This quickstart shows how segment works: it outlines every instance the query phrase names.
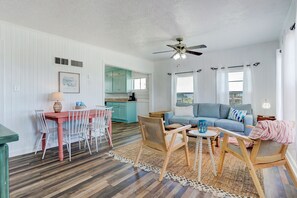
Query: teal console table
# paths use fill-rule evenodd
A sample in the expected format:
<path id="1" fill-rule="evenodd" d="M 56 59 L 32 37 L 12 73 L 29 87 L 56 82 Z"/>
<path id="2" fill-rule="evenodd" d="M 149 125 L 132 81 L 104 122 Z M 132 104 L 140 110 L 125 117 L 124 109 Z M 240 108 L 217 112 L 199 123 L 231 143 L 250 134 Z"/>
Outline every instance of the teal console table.
<path id="1" fill-rule="evenodd" d="M 14 141 L 18 141 L 19 137 L 17 133 L 14 132 L 0 124 L 0 197 L 3 198 L 9 198 L 9 164 L 8 166 L 9 158 L 8 146 L 6 143 L 12 142 Z"/>

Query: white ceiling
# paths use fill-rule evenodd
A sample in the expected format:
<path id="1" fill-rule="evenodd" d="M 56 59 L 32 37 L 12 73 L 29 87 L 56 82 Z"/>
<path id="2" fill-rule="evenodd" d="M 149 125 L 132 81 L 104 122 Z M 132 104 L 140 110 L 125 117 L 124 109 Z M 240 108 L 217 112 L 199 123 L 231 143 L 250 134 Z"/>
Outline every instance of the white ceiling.
<path id="1" fill-rule="evenodd" d="M 170 57 L 172 53 L 152 55 L 154 51 L 170 50 L 165 44 L 175 44 L 174 38 L 180 35 L 184 37 L 184 42 L 189 46 L 201 44 L 207 45 L 208 49 L 200 50 L 204 52 L 230 48 L 279 39 L 279 35 L 292 0 L 21 0 L 0 0 L 0 19 L 46 32 L 51 33 L 105 48 L 152 60 L 156 60 Z"/>

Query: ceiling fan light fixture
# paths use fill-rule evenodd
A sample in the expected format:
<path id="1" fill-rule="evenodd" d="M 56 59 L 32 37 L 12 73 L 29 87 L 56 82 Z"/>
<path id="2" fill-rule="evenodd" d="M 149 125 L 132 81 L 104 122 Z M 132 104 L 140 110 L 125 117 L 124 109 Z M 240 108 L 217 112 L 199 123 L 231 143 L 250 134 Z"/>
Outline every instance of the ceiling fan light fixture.
<path id="1" fill-rule="evenodd" d="M 171 48 L 171 50 L 161 51 L 153 52 L 153 54 L 157 54 L 170 52 L 174 52 L 174 54 L 170 57 L 175 60 L 181 59 L 185 59 L 187 56 L 186 54 L 196 55 L 197 56 L 201 56 L 202 54 L 201 52 L 193 51 L 191 50 L 196 49 L 208 48 L 207 47 L 207 46 L 203 44 L 194 46 L 187 47 L 186 44 L 182 43 L 183 39 L 182 37 L 175 38 L 178 43 L 174 45 L 165 45 Z"/>
<path id="2" fill-rule="evenodd" d="M 173 57 L 174 60 L 180 59 L 181 57 L 182 56 L 178 53 L 176 53 Z"/>

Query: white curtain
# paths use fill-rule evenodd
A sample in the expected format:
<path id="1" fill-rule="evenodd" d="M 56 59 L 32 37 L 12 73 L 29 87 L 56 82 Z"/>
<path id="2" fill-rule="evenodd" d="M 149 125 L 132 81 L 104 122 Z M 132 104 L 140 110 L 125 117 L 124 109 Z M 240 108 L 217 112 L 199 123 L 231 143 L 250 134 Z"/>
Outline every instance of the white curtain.
<path id="1" fill-rule="evenodd" d="M 217 84 L 216 88 L 217 96 L 217 103 L 225 104 L 229 104 L 229 95 L 228 78 L 228 69 L 218 69 L 216 75 Z"/>
<path id="2" fill-rule="evenodd" d="M 283 39 L 282 54 L 282 107 L 283 107 L 282 111 L 283 119 L 286 120 L 290 120 L 297 121 L 297 107 L 296 103 L 297 83 L 296 78 L 297 80 L 296 59 L 296 45 L 297 47 L 296 39 L 296 35 L 295 31 L 288 30 L 284 35 Z M 289 145 L 288 150 L 288 156 L 289 160 L 294 161 L 296 164 L 297 158 L 297 141 L 291 145 Z M 295 127 L 295 141 L 296 139 L 297 131 L 297 127 Z"/>
<path id="3" fill-rule="evenodd" d="M 198 86 L 199 88 L 198 77 L 199 73 L 198 72 L 194 72 L 193 75 L 193 79 L 194 85 L 193 87 L 194 91 L 193 89 L 194 93 L 194 103 L 198 103 L 199 102 L 198 98 L 199 96 L 198 92 L 199 94 L 199 90 Z"/>
<path id="4" fill-rule="evenodd" d="M 245 64 L 243 71 L 243 100 L 243 104 L 252 104 L 252 93 L 253 81 L 252 66 L 246 66 Z"/>
<path id="5" fill-rule="evenodd" d="M 282 54 L 280 49 L 277 49 L 276 52 L 276 118 L 279 120 L 283 120 L 283 78 L 282 73 L 283 75 L 282 60 Z"/>
<path id="6" fill-rule="evenodd" d="M 283 119 L 286 120 L 295 120 L 296 102 L 296 83 L 295 78 L 296 80 L 295 65 L 295 55 L 296 57 L 295 48 L 296 43 L 295 38 L 295 32 L 290 30 L 288 30 L 288 31 L 285 35 L 283 42 L 283 51 L 282 49 L 283 57 Z"/>
<path id="7" fill-rule="evenodd" d="M 177 84 L 177 76 L 173 73 L 172 72 L 171 79 L 171 110 L 173 111 L 176 105 L 177 98 L 176 94 L 177 90 L 176 82 Z"/>

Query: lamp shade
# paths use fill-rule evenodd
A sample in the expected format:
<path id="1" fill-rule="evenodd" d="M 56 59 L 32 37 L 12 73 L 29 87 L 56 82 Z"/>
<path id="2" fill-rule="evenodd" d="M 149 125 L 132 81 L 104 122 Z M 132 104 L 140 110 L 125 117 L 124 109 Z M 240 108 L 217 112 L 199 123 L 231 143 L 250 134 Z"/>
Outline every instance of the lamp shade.
<path id="1" fill-rule="evenodd" d="M 63 93 L 61 92 L 53 92 L 51 95 L 50 99 L 53 101 L 63 101 Z"/>
<path id="2" fill-rule="evenodd" d="M 271 108 L 271 104 L 269 102 L 265 101 L 262 105 L 262 108 L 265 109 L 270 109 Z"/>

